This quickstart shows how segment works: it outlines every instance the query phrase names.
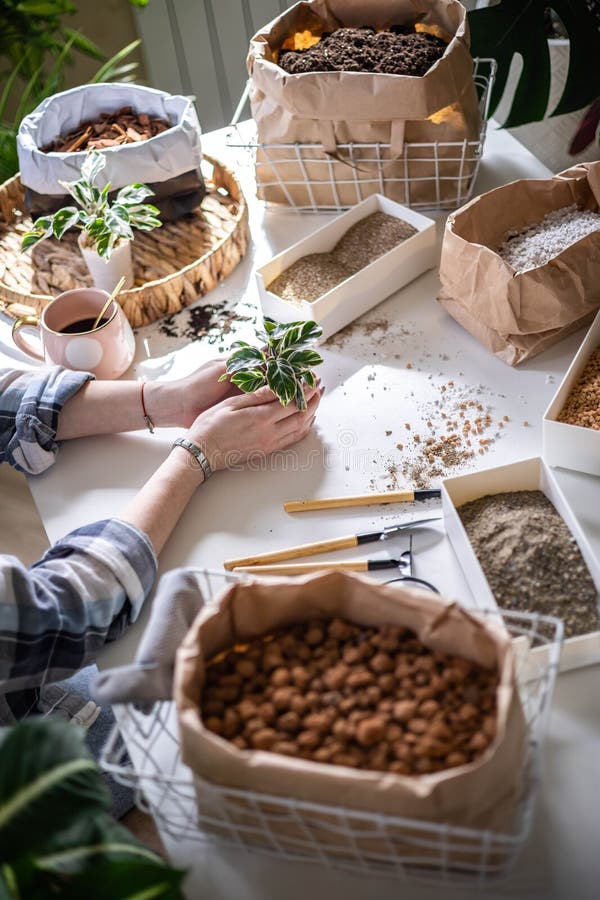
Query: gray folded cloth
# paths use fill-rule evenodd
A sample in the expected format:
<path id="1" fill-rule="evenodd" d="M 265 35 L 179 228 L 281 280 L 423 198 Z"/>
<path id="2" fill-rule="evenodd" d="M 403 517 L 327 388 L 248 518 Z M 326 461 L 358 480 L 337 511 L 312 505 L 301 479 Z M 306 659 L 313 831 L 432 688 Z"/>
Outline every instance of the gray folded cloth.
<path id="1" fill-rule="evenodd" d="M 159 581 L 148 626 L 145 631 L 133 664 L 104 671 L 97 675 L 93 688 L 93 695 L 101 704 L 134 703 L 142 712 L 149 712 L 156 701 L 172 699 L 176 651 L 204 603 L 204 599 L 195 573 L 191 570 L 181 568 L 167 573 Z"/>

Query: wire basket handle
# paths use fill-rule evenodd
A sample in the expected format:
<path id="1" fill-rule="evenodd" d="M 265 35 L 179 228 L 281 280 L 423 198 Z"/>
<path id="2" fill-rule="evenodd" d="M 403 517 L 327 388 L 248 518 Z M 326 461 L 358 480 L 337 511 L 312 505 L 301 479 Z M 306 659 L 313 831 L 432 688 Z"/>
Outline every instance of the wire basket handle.
<path id="1" fill-rule="evenodd" d="M 150 620 L 144 633 L 133 664 L 104 671 L 97 676 L 94 685 L 94 697 L 102 704 L 131 703 L 148 713 L 157 701 L 172 700 L 175 663 L 177 650 L 194 620 L 206 601 L 198 581 L 196 570 L 182 568 L 166 573 L 160 580 L 154 600 Z"/>

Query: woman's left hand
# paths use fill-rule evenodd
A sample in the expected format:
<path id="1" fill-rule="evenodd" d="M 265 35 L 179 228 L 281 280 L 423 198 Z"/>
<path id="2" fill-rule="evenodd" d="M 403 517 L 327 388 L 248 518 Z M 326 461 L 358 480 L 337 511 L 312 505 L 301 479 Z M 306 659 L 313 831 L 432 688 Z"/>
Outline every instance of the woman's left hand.
<path id="1" fill-rule="evenodd" d="M 181 393 L 182 401 L 181 420 L 177 423 L 187 429 L 195 420 L 199 414 L 227 398 L 239 395 L 240 391 L 227 380 L 220 383 L 219 379 L 226 371 L 225 360 L 216 359 L 206 363 L 186 378 L 176 382 Z"/>
<path id="2" fill-rule="evenodd" d="M 200 414 L 229 397 L 238 396 L 240 391 L 228 381 L 219 382 L 219 378 L 225 373 L 226 365 L 225 360 L 216 359 L 205 363 L 189 376 L 173 382 L 148 382 L 146 389 L 146 405 L 150 417 L 156 426 L 176 426 L 188 428 Z"/>

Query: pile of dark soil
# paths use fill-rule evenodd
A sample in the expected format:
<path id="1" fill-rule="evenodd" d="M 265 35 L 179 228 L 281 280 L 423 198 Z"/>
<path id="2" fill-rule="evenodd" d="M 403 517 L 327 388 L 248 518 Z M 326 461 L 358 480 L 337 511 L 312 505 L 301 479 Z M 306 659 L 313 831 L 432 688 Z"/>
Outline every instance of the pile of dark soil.
<path id="1" fill-rule="evenodd" d="M 331 33 L 325 33 L 317 43 L 305 50 L 281 50 L 279 57 L 279 65 L 290 74 L 335 71 L 363 72 L 418 76 L 424 75 L 443 54 L 447 45 L 440 37 L 424 32 L 415 32 L 413 28 L 402 26 L 393 26 L 389 31 L 377 32 L 373 28 L 365 26 L 358 28 L 340 28 Z"/>

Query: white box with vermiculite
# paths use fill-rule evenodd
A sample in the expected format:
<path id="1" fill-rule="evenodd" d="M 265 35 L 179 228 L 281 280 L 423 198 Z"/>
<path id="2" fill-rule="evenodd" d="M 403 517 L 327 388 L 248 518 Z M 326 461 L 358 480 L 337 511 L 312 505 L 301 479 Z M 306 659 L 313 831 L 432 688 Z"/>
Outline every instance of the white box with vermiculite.
<path id="1" fill-rule="evenodd" d="M 551 501 L 569 529 L 579 548 L 597 589 L 600 594 L 600 565 L 549 468 L 540 457 L 530 459 L 461 476 L 442 479 L 442 502 L 445 528 L 468 584 L 473 594 L 475 607 L 482 609 L 493 609 L 499 607 L 458 513 L 458 507 L 485 496 L 506 492 L 540 490 Z M 600 630 L 566 639 L 563 645 L 559 670 L 564 671 L 600 662 Z M 546 648 L 540 647 L 533 653 L 544 653 Z"/>
<path id="2" fill-rule="evenodd" d="M 436 239 L 436 222 L 379 194 L 375 194 L 274 257 L 255 271 L 263 314 L 278 321 L 314 320 L 322 327 L 324 340 L 438 263 L 439 255 Z M 310 254 L 330 252 L 349 229 L 361 220 L 377 212 L 382 212 L 414 226 L 417 232 L 315 300 L 290 302 L 269 291 L 268 285 L 299 259 Z"/>
<path id="3" fill-rule="evenodd" d="M 562 467 L 600 476 L 600 430 L 579 426 L 557 421 L 558 416 L 563 408 L 574 386 L 582 373 L 594 351 L 600 347 L 600 312 L 596 317 L 543 417 L 543 457 L 549 465 Z M 598 397 L 598 411 L 600 416 L 600 397 Z"/>

